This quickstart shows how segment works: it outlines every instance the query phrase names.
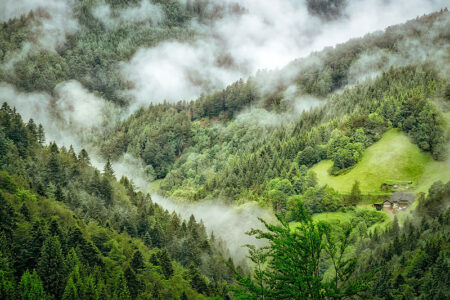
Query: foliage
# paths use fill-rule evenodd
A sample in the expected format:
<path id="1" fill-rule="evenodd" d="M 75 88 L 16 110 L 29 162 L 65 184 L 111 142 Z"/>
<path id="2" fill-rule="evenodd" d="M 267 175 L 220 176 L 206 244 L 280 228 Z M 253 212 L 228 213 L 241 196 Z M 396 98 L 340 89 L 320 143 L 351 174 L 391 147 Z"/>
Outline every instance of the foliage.
<path id="1" fill-rule="evenodd" d="M 2 299 L 86 299 L 127 299 L 143 297 L 164 298 L 177 298 L 184 292 L 194 298 L 199 297 L 202 292 L 212 296 L 223 293 L 226 283 L 232 281 L 231 274 L 222 262 L 227 251 L 222 244 L 209 240 L 203 222 L 197 222 L 193 217 L 187 222 L 174 213 L 170 213 L 151 201 L 151 196 L 136 191 L 132 181 L 124 176 L 118 183 L 107 164 L 103 175 L 91 166 L 88 153 L 83 149 L 77 156 L 72 147 L 68 150 L 53 143 L 41 145 L 31 129 L 22 122 L 19 114 L 5 104 L 0 110 L 0 134 L 7 137 L 8 151 L 1 161 L 0 172 L 0 293 Z M 187 267 L 194 266 L 207 287 L 199 292 L 193 287 L 190 278 L 182 279 Z M 24 134 L 19 140 L 14 133 L 15 128 Z M 157 256 L 156 262 L 151 260 L 152 254 Z"/>
<path id="2" fill-rule="evenodd" d="M 282 216 L 278 216 L 279 225 L 269 224 L 261 219 L 267 231 L 253 230 L 249 233 L 259 239 L 267 240 L 268 245 L 260 249 L 250 246 L 250 258 L 255 264 L 254 272 L 246 277 L 236 271 L 236 278 L 238 285 L 235 290 L 235 294 L 238 299 L 336 299 L 350 297 L 367 290 L 368 285 L 360 279 L 352 280 L 351 276 L 355 270 L 357 259 L 352 257 L 347 257 L 347 248 L 351 242 L 351 233 L 353 229 L 350 226 L 346 228 L 342 237 L 336 238 L 331 236 L 330 228 L 326 224 L 313 222 L 300 201 L 298 201 L 294 219 L 298 222 L 298 227 L 292 230 L 288 223 Z M 335 274 L 331 280 L 325 280 L 321 271 L 321 267 L 324 263 L 324 255 L 331 260 Z"/>
<path id="3" fill-rule="evenodd" d="M 449 226 L 449 215 L 450 182 L 444 184 L 438 181 L 430 189 L 427 197 L 423 197 L 419 200 L 419 204 L 400 228 L 395 222 L 391 228 L 382 234 L 375 233 L 370 240 L 357 246 L 362 258 L 355 274 L 357 276 L 375 269 L 379 269 L 371 285 L 370 293 L 366 297 L 392 299 L 400 298 L 444 299 L 450 296 L 448 266 L 448 252 L 449 242 L 448 238 Z"/>
<path id="4" fill-rule="evenodd" d="M 322 161 L 310 168 L 317 176 L 319 185 L 327 185 L 341 193 L 350 194 L 355 181 L 359 181 L 362 194 L 375 194 L 384 192 L 379 188 L 385 181 L 390 180 L 399 182 L 404 181 L 412 181 L 412 185 L 411 189 L 417 192 L 426 192 L 433 182 L 439 179 L 446 180 L 450 180 L 450 173 L 447 167 L 447 161 L 435 161 L 430 154 L 422 151 L 403 133 L 397 130 L 390 130 L 382 135 L 381 139 L 373 144 L 365 150 L 360 160 L 356 166 L 347 172 L 338 176 L 329 175 L 329 170 L 332 166 L 333 162 L 328 160 Z"/>

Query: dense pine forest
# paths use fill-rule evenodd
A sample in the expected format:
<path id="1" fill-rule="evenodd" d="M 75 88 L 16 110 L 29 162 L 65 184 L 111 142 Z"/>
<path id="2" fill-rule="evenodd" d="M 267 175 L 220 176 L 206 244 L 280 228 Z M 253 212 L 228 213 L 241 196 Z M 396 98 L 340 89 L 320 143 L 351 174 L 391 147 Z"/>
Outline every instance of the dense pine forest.
<path id="1" fill-rule="evenodd" d="M 36 1 L 25 4 L 7 0 L 0 4 L 0 236 L 0 299 L 450 299 L 450 149 L 450 14 L 443 4 L 416 0 L 405 9 L 406 2 L 377 4 L 367 0 L 248 1 L 184 0 L 123 0 Z M 375 21 L 361 9 L 373 9 Z"/>

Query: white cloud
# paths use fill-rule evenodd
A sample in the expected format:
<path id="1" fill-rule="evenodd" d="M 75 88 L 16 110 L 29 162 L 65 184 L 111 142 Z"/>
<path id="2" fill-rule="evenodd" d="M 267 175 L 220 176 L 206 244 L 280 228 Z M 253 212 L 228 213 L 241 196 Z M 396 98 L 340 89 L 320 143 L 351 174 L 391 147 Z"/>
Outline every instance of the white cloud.
<path id="1" fill-rule="evenodd" d="M 122 72 L 125 78 L 133 82 L 134 87 L 129 94 L 134 95 L 140 104 L 147 104 L 151 102 L 158 103 L 166 100 L 171 101 L 186 100 L 190 100 L 195 98 L 203 92 L 208 92 L 222 87 L 228 83 L 243 75 L 243 73 L 219 65 L 218 58 L 223 55 L 220 48 L 215 44 L 208 41 L 200 40 L 190 44 L 173 41 L 165 42 L 154 48 L 148 49 L 141 49 L 136 53 L 129 63 L 122 64 Z"/>
<path id="2" fill-rule="evenodd" d="M 2 0 L 0 11 L 0 22 L 5 22 L 12 18 L 16 18 L 33 11 L 36 21 L 32 28 L 33 35 L 36 44 L 45 49 L 54 50 L 65 42 L 66 35 L 75 33 L 78 28 L 78 23 L 73 17 L 72 12 L 72 8 L 74 4 L 74 0 L 63 1 L 59 0 Z"/>
<path id="3" fill-rule="evenodd" d="M 103 2 L 93 8 L 92 11 L 93 16 L 95 17 L 109 28 L 113 28 L 122 24 L 127 23 L 150 22 L 153 24 L 157 24 L 161 22 L 164 18 L 164 13 L 161 8 L 157 5 L 152 4 L 149 0 L 143 0 L 136 6 L 132 6 L 122 9 L 115 11 L 112 10 L 111 6 Z"/>
<path id="4" fill-rule="evenodd" d="M 67 146 L 72 145 L 79 148 L 86 147 L 86 141 L 90 136 L 93 130 L 103 129 L 114 123 L 119 117 L 119 110 L 112 104 L 107 102 L 103 99 L 94 95 L 86 90 L 78 81 L 68 81 L 60 84 L 55 87 L 55 97 L 45 93 L 26 93 L 16 90 L 14 86 L 0 82 L 0 101 L 5 101 L 11 106 L 16 107 L 17 112 L 21 114 L 24 121 L 27 122 L 30 118 L 34 119 L 36 123 L 41 123 L 44 127 L 46 133 L 47 141 L 51 141 L 55 140 L 58 144 Z"/>
<path id="5" fill-rule="evenodd" d="M 102 126 L 106 115 L 109 113 L 110 105 L 105 100 L 92 94 L 77 81 L 69 81 L 56 85 L 55 90 L 57 99 L 56 104 L 56 109 L 60 114 L 60 116 L 68 126 L 77 129 L 84 129 Z"/>
<path id="6" fill-rule="evenodd" d="M 246 244 L 262 245 L 263 241 L 247 235 L 246 232 L 253 228 L 263 229 L 263 225 L 258 219 L 258 217 L 270 222 L 274 221 L 273 214 L 254 203 L 247 203 L 238 207 L 234 207 L 221 202 L 220 200 L 206 201 L 195 203 L 177 202 L 169 198 L 163 197 L 155 193 L 151 193 L 152 200 L 160 205 L 164 208 L 170 211 L 174 211 L 182 216 L 187 221 L 192 213 L 198 221 L 203 221 L 209 233 L 213 231 L 216 237 L 220 237 L 225 243 L 233 259 L 243 260 L 248 253 L 247 248 L 242 246 Z"/>
<path id="7" fill-rule="evenodd" d="M 342 18 L 329 22 L 324 22 L 318 18 L 309 14 L 304 1 L 290 0 L 273 1 L 269 0 L 216 0 L 212 3 L 219 6 L 238 4 L 243 8 L 236 14 L 232 9 L 226 10 L 224 17 L 215 19 L 212 23 L 202 24 L 194 20 L 192 26 L 202 37 L 191 43 L 166 42 L 150 49 L 142 49 L 136 53 L 129 63 L 124 64 L 122 69 L 124 76 L 134 84 L 130 94 L 134 96 L 140 104 L 146 105 L 152 102 L 173 101 L 196 98 L 202 93 L 220 89 L 234 81 L 252 74 L 261 69 L 281 68 L 294 59 L 336 44 L 344 42 L 351 38 L 362 36 L 369 32 L 381 30 L 389 26 L 445 7 L 447 1 L 439 0 L 434 1 L 420 0 L 380 1 L 372 0 L 350 1 Z"/>

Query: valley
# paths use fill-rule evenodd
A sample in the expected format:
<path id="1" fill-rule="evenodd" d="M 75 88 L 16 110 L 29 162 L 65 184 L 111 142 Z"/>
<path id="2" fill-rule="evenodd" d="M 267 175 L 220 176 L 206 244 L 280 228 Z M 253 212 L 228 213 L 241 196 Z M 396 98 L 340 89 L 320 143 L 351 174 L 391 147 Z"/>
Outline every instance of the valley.
<path id="1" fill-rule="evenodd" d="M 67 300 L 138 299 L 449 299 L 450 165 L 450 14 L 445 1 L 295 0 L 135 0 L 3 1 L 0 5 L 0 299 Z"/>

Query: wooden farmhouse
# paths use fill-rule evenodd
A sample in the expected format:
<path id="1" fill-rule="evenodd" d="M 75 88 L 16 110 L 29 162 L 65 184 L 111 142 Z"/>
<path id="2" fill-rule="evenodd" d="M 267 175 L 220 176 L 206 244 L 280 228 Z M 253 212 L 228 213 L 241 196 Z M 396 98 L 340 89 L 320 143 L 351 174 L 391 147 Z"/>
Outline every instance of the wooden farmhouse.
<path id="1" fill-rule="evenodd" d="M 396 211 L 403 210 L 407 208 L 413 203 L 415 198 L 414 194 L 410 193 L 396 192 L 392 194 L 390 198 L 385 200 L 381 203 L 377 203 L 373 205 L 378 210 L 392 210 Z"/>

